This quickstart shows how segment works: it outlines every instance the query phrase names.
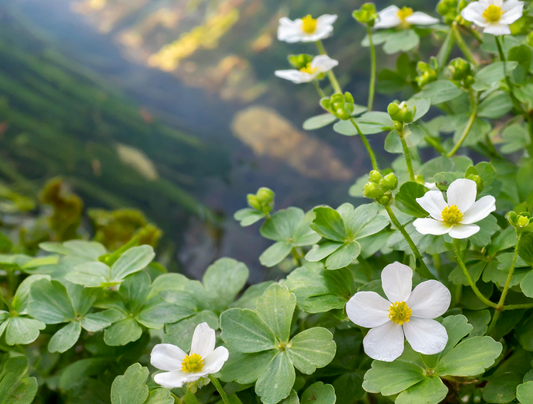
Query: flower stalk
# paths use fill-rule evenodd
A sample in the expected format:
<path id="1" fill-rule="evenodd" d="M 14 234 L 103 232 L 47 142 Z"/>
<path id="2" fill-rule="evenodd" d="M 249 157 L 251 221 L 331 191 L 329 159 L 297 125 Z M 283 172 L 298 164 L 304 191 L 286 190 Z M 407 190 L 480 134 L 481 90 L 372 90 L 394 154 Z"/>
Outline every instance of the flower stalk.
<path id="1" fill-rule="evenodd" d="M 328 78 L 333 88 L 335 93 L 337 93 L 342 94 L 342 90 L 334 73 L 331 69 L 327 73 Z M 316 41 L 316 45 L 320 54 L 324 55 L 328 55 L 321 40 L 317 40 L 319 41 Z"/>
<path id="2" fill-rule="evenodd" d="M 371 27 L 367 25 L 366 27 L 369 40 L 371 57 L 371 75 L 370 79 L 368 100 L 367 109 L 368 111 L 372 111 L 373 107 L 374 98 L 375 92 L 376 70 L 377 70 L 376 55 L 375 46 L 374 46 Z"/>
<path id="3" fill-rule="evenodd" d="M 472 64 L 476 66 L 477 66 L 477 63 L 470 49 L 464 40 L 456 24 L 455 23 L 452 27 L 457 44 L 463 54 L 468 61 Z"/>
<path id="4" fill-rule="evenodd" d="M 212 375 L 210 375 L 208 376 L 211 381 L 220 395 L 224 404 L 230 404 L 229 398 L 228 397 L 217 378 L 216 378 Z"/>
<path id="5" fill-rule="evenodd" d="M 398 131 L 398 135 L 399 135 L 403 150 L 403 152 L 406 162 L 407 169 L 409 174 L 410 181 L 414 182 L 416 181 L 412 163 L 412 159 L 411 156 L 404 134 L 405 125 L 403 125 L 402 129 Z"/>
<path id="6" fill-rule="evenodd" d="M 378 164 L 373 150 L 365 135 L 363 134 L 358 125 L 354 119 L 355 118 L 350 118 L 350 121 L 355 128 L 362 140 L 368 152 L 369 156 L 371 160 L 372 166 L 374 170 L 379 170 Z"/>
<path id="7" fill-rule="evenodd" d="M 478 105 L 477 100 L 471 87 L 469 89 L 471 105 L 472 107 L 472 112 L 470 116 L 469 120 L 459 140 L 454 147 L 447 155 L 448 158 L 453 157 L 457 152 L 464 142 L 468 136 L 472 128 L 475 121 L 477 115 Z"/>

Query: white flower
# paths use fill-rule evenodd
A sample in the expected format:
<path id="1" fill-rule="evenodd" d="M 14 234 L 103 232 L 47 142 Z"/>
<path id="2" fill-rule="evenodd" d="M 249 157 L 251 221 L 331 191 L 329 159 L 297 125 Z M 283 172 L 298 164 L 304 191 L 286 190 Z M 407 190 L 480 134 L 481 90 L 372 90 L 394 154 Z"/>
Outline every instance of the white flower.
<path id="1" fill-rule="evenodd" d="M 215 343 L 216 339 L 214 330 L 210 328 L 208 324 L 204 322 L 198 325 L 195 330 L 193 336 L 189 355 L 175 345 L 169 344 L 157 344 L 153 349 L 151 353 L 151 364 L 158 369 L 166 371 L 165 373 L 159 373 L 154 376 L 154 381 L 165 388 L 178 388 L 183 386 L 183 384 L 193 382 L 201 378 L 219 371 L 227 360 L 229 355 L 228 350 L 222 346 L 215 349 Z"/>
<path id="2" fill-rule="evenodd" d="M 412 291 L 412 271 L 408 266 L 396 262 L 385 267 L 381 275 L 383 289 L 388 300 L 373 292 L 358 292 L 349 300 L 346 306 L 347 315 L 352 322 L 359 326 L 371 329 L 364 338 L 363 343 L 365 353 L 373 359 L 389 362 L 393 361 L 401 355 L 404 349 L 404 336 L 415 351 L 428 355 L 439 353 L 445 348 L 448 338 L 446 330 L 442 325 L 433 319 L 440 316 L 446 312 L 451 302 L 451 295 L 448 289 L 440 282 L 433 280 L 426 281 L 420 284 Z"/>
<path id="3" fill-rule="evenodd" d="M 338 65 L 338 61 L 333 59 L 326 55 L 320 55 L 313 58 L 313 60 L 304 67 L 299 70 L 294 69 L 288 70 L 281 70 L 275 71 L 275 75 L 278 77 L 289 80 L 297 84 L 310 82 L 317 78 L 320 74 L 328 72 L 329 70 Z"/>
<path id="4" fill-rule="evenodd" d="M 477 233 L 481 228 L 473 223 L 475 223 L 485 218 L 496 209 L 494 196 L 486 196 L 480 199 L 476 203 L 477 187 L 474 181 L 466 179 L 458 179 L 451 184 L 447 191 L 447 202 L 445 202 L 442 192 L 438 191 L 429 191 L 422 197 L 416 199 L 420 206 L 430 214 L 431 218 L 420 218 L 415 220 L 413 224 L 418 232 L 422 234 L 441 235 L 448 233 L 452 238 L 459 239 L 467 238 Z"/>
<path id="5" fill-rule="evenodd" d="M 426 182 L 425 181 L 424 186 L 430 190 L 437 190 L 439 189 L 436 184 L 437 183 L 432 183 Z"/>
<path id="6" fill-rule="evenodd" d="M 413 8 L 405 7 L 401 9 L 393 5 L 384 9 L 378 13 L 378 19 L 373 27 L 378 28 L 392 28 L 394 27 L 407 28 L 413 25 L 430 25 L 438 23 L 438 19 L 421 12 L 413 12 Z"/>
<path id="7" fill-rule="evenodd" d="M 460 15 L 466 20 L 471 22 L 480 27 L 484 28 L 483 32 L 495 35 L 502 35 L 511 34 L 509 26 L 520 18 L 523 12 L 524 3 L 517 0 L 510 0 L 506 1 L 500 0 L 482 0 L 472 2 L 465 7 Z"/>
<path id="8" fill-rule="evenodd" d="M 279 21 L 278 32 L 278 40 L 290 43 L 303 42 L 315 42 L 328 37 L 333 33 L 333 23 L 337 20 L 337 15 L 330 15 L 326 14 L 314 19 L 309 15 L 308 15 L 302 19 L 297 19 L 293 21 L 283 16 Z"/>

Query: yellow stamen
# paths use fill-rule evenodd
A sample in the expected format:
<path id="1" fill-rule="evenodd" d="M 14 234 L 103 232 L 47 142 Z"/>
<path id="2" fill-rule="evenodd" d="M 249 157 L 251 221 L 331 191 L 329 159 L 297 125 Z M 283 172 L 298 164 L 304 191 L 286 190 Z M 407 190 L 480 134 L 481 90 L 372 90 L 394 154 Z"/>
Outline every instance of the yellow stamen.
<path id="1" fill-rule="evenodd" d="M 401 21 L 400 27 L 403 28 L 409 28 L 411 24 L 405 20 L 413 14 L 413 9 L 409 7 L 404 7 L 398 11 L 397 14 L 398 17 Z"/>
<path id="2" fill-rule="evenodd" d="M 486 21 L 490 23 L 494 23 L 500 21 L 501 17 L 504 13 L 500 7 L 495 5 L 489 5 L 485 10 L 482 15 Z"/>
<path id="3" fill-rule="evenodd" d="M 184 359 L 182 363 L 182 370 L 185 372 L 200 372 L 203 368 L 203 361 L 202 357 L 198 354 L 190 354 L 192 355 L 187 355 Z"/>
<path id="4" fill-rule="evenodd" d="M 313 19 L 311 15 L 308 15 L 302 19 L 302 30 L 307 34 L 312 34 L 315 32 L 317 24 L 317 20 Z"/>
<path id="5" fill-rule="evenodd" d="M 450 226 L 458 224 L 462 221 L 463 217 L 463 213 L 458 209 L 457 205 L 453 205 L 443 209 L 441 213 L 442 219 L 442 220 L 446 225 Z"/>
<path id="6" fill-rule="evenodd" d="M 318 69 L 315 67 L 311 67 L 310 63 L 307 63 L 305 67 L 301 68 L 300 71 L 305 73 L 312 74 Z"/>
<path id="7" fill-rule="evenodd" d="M 389 308 L 389 314 L 388 316 L 390 320 L 400 325 L 404 323 L 409 321 L 412 311 L 405 302 L 394 302 Z"/>

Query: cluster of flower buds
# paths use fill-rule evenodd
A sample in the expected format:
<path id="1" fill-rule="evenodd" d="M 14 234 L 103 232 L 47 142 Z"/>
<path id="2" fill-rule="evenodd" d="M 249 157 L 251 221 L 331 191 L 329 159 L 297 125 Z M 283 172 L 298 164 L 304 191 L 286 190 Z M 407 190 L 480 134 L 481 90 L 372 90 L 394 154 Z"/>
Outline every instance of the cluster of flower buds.
<path id="1" fill-rule="evenodd" d="M 320 104 L 323 108 L 335 116 L 339 119 L 344 120 L 350 119 L 354 110 L 354 99 L 351 93 L 347 92 L 343 94 L 335 94 L 328 98 L 321 98 Z"/>
<path id="2" fill-rule="evenodd" d="M 510 224 L 519 232 L 533 232 L 533 219 L 530 213 L 526 212 L 518 213 L 510 211 L 507 216 Z"/>
<path id="3" fill-rule="evenodd" d="M 391 118 L 394 122 L 394 128 L 399 132 L 403 131 L 404 124 L 412 123 L 416 115 L 416 106 L 410 107 L 404 102 L 394 101 L 388 105 L 387 111 Z"/>
<path id="4" fill-rule="evenodd" d="M 369 182 L 364 186 L 364 191 L 363 193 L 365 197 L 376 200 L 380 204 L 385 206 L 389 205 L 392 200 L 392 190 L 396 189 L 398 185 L 398 179 L 392 172 L 384 176 L 376 170 L 370 172 L 369 178 Z"/>
<path id="5" fill-rule="evenodd" d="M 456 21 L 461 22 L 462 19 L 460 15 L 461 11 L 465 8 L 468 2 L 464 0 L 440 0 L 437 6 L 437 12 L 443 17 L 443 21 L 447 24 L 451 24 Z"/>
<path id="6" fill-rule="evenodd" d="M 432 57 L 429 64 L 421 61 L 418 62 L 417 67 L 417 71 L 418 75 L 415 79 L 420 88 L 422 88 L 428 84 L 432 82 L 437 80 L 437 76 L 438 64 L 436 58 Z"/>
<path id="7" fill-rule="evenodd" d="M 457 58 L 452 60 L 447 67 L 447 74 L 450 79 L 454 81 L 461 82 L 464 87 L 470 87 L 474 83 L 474 79 L 471 64 L 465 60 L 461 58 Z"/>
<path id="8" fill-rule="evenodd" d="M 375 5 L 372 3 L 364 3 L 359 10 L 355 10 L 352 15 L 354 19 L 355 19 L 360 23 L 367 26 L 372 27 L 374 26 L 375 22 L 378 18 L 378 15 L 376 11 Z"/>
<path id="9" fill-rule="evenodd" d="M 247 199 L 249 206 L 267 215 L 273 210 L 274 206 L 274 200 L 275 194 L 270 188 L 263 187 L 258 190 L 256 194 L 248 194 Z"/>
<path id="10" fill-rule="evenodd" d="M 299 70 L 306 67 L 307 66 L 311 63 L 314 57 L 313 55 L 307 54 L 300 54 L 296 55 L 289 55 L 288 58 L 289 63 L 296 69 Z"/>

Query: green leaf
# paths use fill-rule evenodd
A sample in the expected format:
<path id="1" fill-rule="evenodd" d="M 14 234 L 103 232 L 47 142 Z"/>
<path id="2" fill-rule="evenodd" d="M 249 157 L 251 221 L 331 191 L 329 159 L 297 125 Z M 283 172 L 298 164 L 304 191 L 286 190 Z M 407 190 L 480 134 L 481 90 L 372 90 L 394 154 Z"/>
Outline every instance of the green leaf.
<path id="1" fill-rule="evenodd" d="M 178 290 L 180 291 L 185 290 L 189 282 L 188 278 L 181 274 L 175 273 L 168 273 L 159 276 L 153 281 L 150 288 L 150 292 L 148 298 L 158 296 L 160 292 L 168 290 Z"/>
<path id="2" fill-rule="evenodd" d="M 234 219 L 240 222 L 241 227 L 246 227 L 251 225 L 265 218 L 266 214 L 256 209 L 250 208 L 245 208 L 238 211 L 234 214 Z"/>
<path id="3" fill-rule="evenodd" d="M 170 390 L 162 388 L 161 388 L 156 389 L 151 391 L 147 400 L 144 404 L 174 404 L 175 402 L 174 398 L 171 395 L 171 394 Z"/>
<path id="4" fill-rule="evenodd" d="M 162 329 L 165 323 L 174 323 L 181 320 L 183 318 L 181 313 L 177 311 L 175 306 L 173 304 L 163 301 L 160 297 L 155 297 L 151 299 L 143 306 L 141 311 L 135 318 L 138 322 L 148 328 L 155 329 Z"/>
<path id="5" fill-rule="evenodd" d="M 265 371 L 268 366 L 272 361 L 274 357 L 278 354 L 279 350 L 270 350 L 257 353 L 247 354 L 231 351 L 228 361 L 224 365 L 221 371 L 221 380 L 226 382 L 235 381 L 241 384 L 245 384 L 254 383 Z"/>
<path id="6" fill-rule="evenodd" d="M 73 256 L 80 257 L 95 261 L 101 256 L 107 253 L 105 247 L 101 244 L 94 241 L 71 240 L 63 243 L 47 242 L 40 243 L 39 246 L 44 251 Z"/>
<path id="7" fill-rule="evenodd" d="M 33 402 L 38 390 L 37 380 L 33 377 L 25 377 L 28 370 L 28 365 L 26 357 L 22 356 L 15 356 L 9 357 L 6 355 L 3 361 L 3 366 L 0 370 L 0 404 L 30 404 Z"/>
<path id="8" fill-rule="evenodd" d="M 424 369 L 411 363 L 398 360 L 391 362 L 383 362 L 374 360 L 370 369 L 366 373 L 364 377 L 363 387 L 367 392 L 374 393 L 380 393 L 386 396 L 397 394 L 420 382 L 425 379 L 424 373 Z"/>
<path id="9" fill-rule="evenodd" d="M 478 375 L 482 373 L 488 368 L 493 365 L 496 359 L 502 351 L 502 347 L 501 343 L 495 341 L 490 337 L 487 336 L 483 337 L 474 337 L 466 340 L 460 343 L 448 353 L 442 357 L 435 371 L 440 376 L 460 376 L 465 377 Z"/>
<path id="10" fill-rule="evenodd" d="M 111 268 L 111 275 L 112 281 L 120 281 L 127 276 L 143 269 L 152 261 L 155 256 L 152 246 L 147 245 L 131 248 L 121 255 L 119 259 L 115 262 Z"/>
<path id="11" fill-rule="evenodd" d="M 404 30 L 400 30 L 389 36 L 383 46 L 383 51 L 387 54 L 391 55 L 400 52 L 407 52 L 414 48 L 418 46 L 420 39 L 417 33 L 412 29 L 408 29 Z"/>
<path id="12" fill-rule="evenodd" d="M 335 404 L 336 401 L 335 390 L 333 386 L 329 384 L 325 384 L 322 382 L 316 382 L 306 389 L 301 398 L 300 403 L 303 404 Z"/>
<path id="13" fill-rule="evenodd" d="M 437 81 L 427 84 L 422 91 L 414 95 L 413 98 L 425 98 L 430 99 L 432 105 L 440 104 L 454 99 L 462 95 L 463 91 L 452 82 L 448 80 L 437 80 Z"/>
<path id="14" fill-rule="evenodd" d="M 31 275 L 25 279 L 20 283 L 14 296 L 12 301 L 12 305 L 15 310 L 18 314 L 27 314 L 27 306 L 29 302 L 29 298 L 30 294 L 31 286 L 35 281 L 42 279 L 46 279 L 50 280 L 50 276 L 46 275 L 42 275 Z"/>
<path id="15" fill-rule="evenodd" d="M 257 300 L 264 292 L 273 282 L 271 281 L 267 281 L 255 284 L 247 288 L 240 298 L 234 302 L 229 306 L 233 307 L 244 308 L 255 310 L 256 306 Z"/>
<path id="16" fill-rule="evenodd" d="M 332 361 L 335 355 L 336 349 L 336 345 L 333 340 L 333 336 L 331 332 L 325 328 L 319 327 L 315 327 L 303 331 L 295 336 L 290 342 L 290 347 L 287 351 L 295 367 L 304 374 L 312 374 L 318 368 L 324 367 Z"/>
<path id="17" fill-rule="evenodd" d="M 267 289 L 261 297 L 257 299 L 256 310 L 259 315 L 266 325 L 272 330 L 274 334 L 280 342 L 288 342 L 290 334 L 291 323 L 296 303 L 296 296 L 289 292 L 288 288 L 281 286 L 278 284 L 273 284 Z"/>
<path id="18" fill-rule="evenodd" d="M 517 386 L 516 392 L 516 396 L 518 400 L 521 404 L 533 404 L 533 381 L 529 381 Z"/>
<path id="19" fill-rule="evenodd" d="M 533 266 L 533 233 L 526 233 L 522 235 L 520 240 L 518 254 L 528 265 Z"/>
<path id="20" fill-rule="evenodd" d="M 65 278 L 70 282 L 88 287 L 100 287 L 101 285 L 111 281 L 110 267 L 100 262 L 88 262 L 75 266 L 74 271 L 66 274 Z"/>
<path id="21" fill-rule="evenodd" d="M 448 340 L 446 345 L 443 351 L 438 355 L 441 357 L 445 356 L 449 352 L 465 337 L 473 330 L 473 326 L 469 324 L 466 317 L 462 315 L 452 315 L 454 316 L 449 316 L 443 319 L 442 324 L 445 328 L 448 336 Z"/>
<path id="22" fill-rule="evenodd" d="M 414 182 L 406 182 L 401 186 L 397 195 L 395 196 L 396 204 L 399 210 L 411 216 L 422 218 L 428 217 L 428 213 L 419 205 L 416 199 L 424 196 L 427 191 L 427 188 L 421 184 Z"/>
<path id="23" fill-rule="evenodd" d="M 395 403 L 398 404 L 438 404 L 447 397 L 448 389 L 439 377 L 428 377 L 421 382 L 411 387 L 404 391 L 396 398 Z"/>
<path id="24" fill-rule="evenodd" d="M 293 247 L 289 244 L 282 242 L 277 242 L 271 246 L 260 255 L 259 259 L 262 265 L 269 267 L 272 267 L 278 264 L 286 258 L 290 253 Z"/>
<path id="25" fill-rule="evenodd" d="M 516 83 L 521 83 L 525 82 L 526 78 L 531 66 L 532 55 L 531 48 L 523 43 L 522 45 L 513 47 L 509 50 L 508 57 L 508 61 L 516 61 L 518 65 L 511 74 L 512 79 Z"/>
<path id="26" fill-rule="evenodd" d="M 72 320 L 77 317 L 66 289 L 64 285 L 57 281 L 51 281 L 47 279 L 41 279 L 36 281 L 32 284 L 30 293 L 31 301 L 28 305 L 28 311 L 31 316 L 47 324 L 56 324 Z"/>
<path id="27" fill-rule="evenodd" d="M 349 239 L 360 239 L 377 233 L 386 227 L 391 222 L 384 216 L 378 214 L 378 206 L 374 203 L 361 205 L 355 209 L 351 204 L 346 203 L 337 208 L 344 222 Z"/>
<path id="28" fill-rule="evenodd" d="M 223 258 L 218 260 L 208 268 L 203 277 L 203 284 L 207 294 L 215 305 L 222 311 L 228 307 L 240 291 L 245 285 L 249 275 L 249 271 L 245 264 L 229 258 Z"/>
<path id="29" fill-rule="evenodd" d="M 345 244 L 341 243 L 327 241 L 320 244 L 317 244 L 312 247 L 305 256 L 305 260 L 312 262 L 316 262 L 320 261 L 330 255 L 336 251 Z"/>
<path id="30" fill-rule="evenodd" d="M 346 267 L 354 260 L 358 257 L 361 251 L 361 245 L 356 241 L 352 241 L 344 244 L 327 258 L 325 265 L 328 270 L 333 270 Z"/>
<path id="31" fill-rule="evenodd" d="M 246 309 L 229 309 L 222 313 L 221 318 L 222 339 L 225 341 L 229 349 L 239 352 L 246 353 L 251 353 L 274 349 L 276 342 L 275 336 L 271 329 L 266 325 L 256 312 Z"/>
<path id="32" fill-rule="evenodd" d="M 476 91 L 482 91 L 487 90 L 497 83 L 505 78 L 504 62 L 494 62 L 489 65 L 481 69 L 475 76 L 475 82 L 471 87 Z M 506 69 L 508 75 L 518 66 L 518 63 L 514 61 L 510 62 L 506 62 Z"/>
<path id="33" fill-rule="evenodd" d="M 355 400 L 361 399 L 365 393 L 364 389 L 362 388 L 363 376 L 364 372 L 360 371 L 345 373 L 335 380 L 333 383 L 335 390 L 337 402 L 339 404 L 353 404 Z"/>
<path id="34" fill-rule="evenodd" d="M 525 296 L 533 298 L 533 270 L 527 273 L 524 277 L 520 283 L 520 287 Z"/>
<path id="35" fill-rule="evenodd" d="M 255 390 L 257 394 L 261 399 L 264 404 L 275 404 L 289 396 L 295 380 L 295 373 L 294 368 L 288 356 L 287 352 L 278 351 L 278 353 L 270 363 L 263 374 L 258 379 L 256 383 Z"/>
<path id="36" fill-rule="evenodd" d="M 291 292 L 296 295 L 297 303 L 300 308 L 309 313 L 316 313 L 325 312 L 334 309 L 343 309 L 350 297 L 355 293 L 354 286 L 355 281 L 351 271 L 348 269 L 342 269 L 335 271 L 327 271 L 322 263 L 306 263 L 305 265 L 293 271 L 287 278 L 285 284 Z"/>
<path id="37" fill-rule="evenodd" d="M 137 340 L 141 337 L 142 333 L 142 328 L 138 324 L 133 318 L 126 318 L 126 319 L 119 321 L 115 323 L 105 330 L 104 335 L 104 340 L 107 345 L 114 346 L 122 346 Z"/>
<path id="38" fill-rule="evenodd" d="M 102 311 L 88 314 L 88 315 L 81 319 L 81 326 L 86 330 L 90 332 L 96 332 L 106 328 L 117 321 L 124 319 L 126 315 L 115 309 L 110 309 Z"/>
<path id="39" fill-rule="evenodd" d="M 291 207 L 287 209 L 278 211 L 269 219 L 267 219 L 261 228 L 261 235 L 266 238 L 271 240 L 278 241 L 288 242 L 298 227 L 303 221 L 305 214 L 300 208 Z"/>
<path id="40" fill-rule="evenodd" d="M 321 128 L 330 124 L 336 121 L 337 119 L 335 116 L 329 113 L 318 115 L 307 119 L 303 124 L 303 130 L 315 130 Z"/>
<path id="41" fill-rule="evenodd" d="M 30 344 L 38 338 L 40 330 L 46 329 L 45 323 L 29 318 L 16 316 L 18 317 L 12 317 L 6 321 L 5 335 L 6 343 L 11 346 L 16 344 L 19 345 L 23 345 Z"/>
<path id="42" fill-rule="evenodd" d="M 508 94 L 501 91 L 498 91 L 491 94 L 482 101 L 479 106 L 478 112 L 478 116 L 491 119 L 496 119 L 500 118 L 512 110 L 513 105 L 510 97 Z"/>
<path id="43" fill-rule="evenodd" d="M 165 324 L 165 335 L 163 338 L 163 343 L 169 343 L 177 346 L 187 352 L 190 350 L 193 334 L 198 324 L 205 322 L 213 329 L 219 329 L 219 324 L 218 317 L 215 313 L 205 310 L 191 317 L 172 324 Z"/>
<path id="44" fill-rule="evenodd" d="M 316 215 L 310 227 L 317 232 L 321 236 L 330 240 L 340 242 L 344 242 L 347 236 L 346 228 L 339 212 L 329 207 L 319 207 L 314 209 L 315 215 Z"/>
<path id="45" fill-rule="evenodd" d="M 111 400 L 112 404 L 144 404 L 149 395 L 149 387 L 145 384 L 149 376 L 149 372 L 147 368 L 142 366 L 138 363 L 132 365 L 128 368 L 123 376 L 117 376 L 113 382 L 111 389 Z"/>
<path id="46" fill-rule="evenodd" d="M 491 379 L 489 381 L 483 389 L 483 399 L 490 403 L 508 403 L 512 401 L 516 398 L 516 394 L 517 386 L 522 383 L 522 376 L 513 372 L 504 372 L 506 373 L 499 374 Z"/>
<path id="47" fill-rule="evenodd" d="M 147 300 L 148 295 L 150 291 L 150 276 L 145 272 L 137 272 L 126 278 L 122 283 L 118 292 L 127 306 L 129 313 L 137 315 Z"/>
<path id="48" fill-rule="evenodd" d="M 56 352 L 63 353 L 69 349 L 77 342 L 81 332 L 81 327 L 79 322 L 73 322 L 69 323 L 54 334 L 50 340 L 48 347 L 49 352 Z"/>

